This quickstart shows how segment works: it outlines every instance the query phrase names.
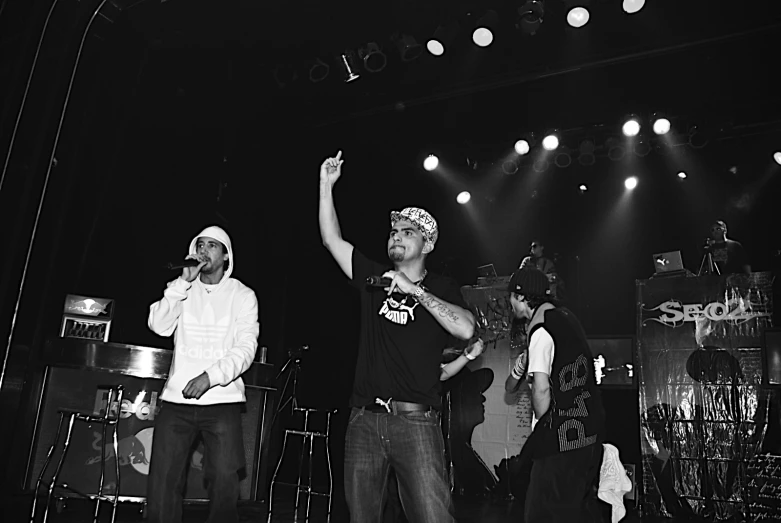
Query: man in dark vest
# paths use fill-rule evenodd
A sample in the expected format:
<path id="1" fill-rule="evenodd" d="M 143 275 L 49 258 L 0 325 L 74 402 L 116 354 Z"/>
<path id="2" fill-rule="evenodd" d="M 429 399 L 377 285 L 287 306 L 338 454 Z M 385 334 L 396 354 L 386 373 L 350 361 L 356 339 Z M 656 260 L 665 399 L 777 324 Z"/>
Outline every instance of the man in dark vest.
<path id="1" fill-rule="evenodd" d="M 508 286 L 513 313 L 516 318 L 528 321 L 528 373 L 532 388 L 533 432 L 524 449 L 532 458 L 531 476 L 525 503 L 525 522 L 602 522 L 602 510 L 594 488 L 598 480 L 603 453 L 604 415 L 600 392 L 596 386 L 592 354 L 580 322 L 568 308 L 558 307 L 551 301 L 548 280 L 544 273 L 532 267 L 524 267 L 513 274 Z M 506 380 L 507 390 L 516 390 L 527 370 L 527 361 L 523 352 Z"/>

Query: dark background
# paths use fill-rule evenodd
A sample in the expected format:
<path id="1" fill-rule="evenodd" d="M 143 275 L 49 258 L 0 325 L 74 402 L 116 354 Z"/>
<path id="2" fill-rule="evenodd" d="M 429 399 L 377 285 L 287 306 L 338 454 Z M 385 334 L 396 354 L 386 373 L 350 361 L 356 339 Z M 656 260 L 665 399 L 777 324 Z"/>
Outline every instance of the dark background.
<path id="1" fill-rule="evenodd" d="M 776 2 L 650 1 L 640 13 L 628 17 L 617 2 L 593 1 L 591 22 L 578 32 L 566 28 L 564 2 L 547 1 L 545 22 L 535 37 L 521 36 L 513 27 L 516 2 L 402 1 L 378 5 L 361 2 L 278 2 L 170 0 L 116 3 L 101 10 L 79 49 L 81 31 L 99 3 L 54 4 L 45 40 L 38 40 L 52 3 L 2 1 L 0 19 L 3 50 L 2 133 L 7 160 L 2 191 L 2 212 L 8 227 L 3 273 L 3 328 L 12 343 L 35 348 L 59 328 L 61 304 L 67 292 L 114 298 L 118 307 L 110 341 L 169 348 L 172 341 L 156 337 L 146 327 L 148 305 L 159 298 L 171 274 L 161 267 L 184 256 L 191 237 L 212 222 L 225 226 L 234 241 L 236 277 L 257 290 L 262 310 L 262 344 L 269 346 L 269 361 L 283 364 L 289 348 L 307 343 L 300 393 L 311 403 L 341 404 L 349 392 L 357 331 L 355 296 L 320 242 L 317 225 L 318 171 L 323 158 L 344 151 L 344 173 L 335 190 L 343 236 L 374 258 L 383 259 L 390 210 L 412 205 L 425 207 L 438 219 L 442 233 L 429 265 L 467 284 L 475 283 L 475 267 L 493 262 L 499 274 L 509 274 L 538 237 L 556 257 L 573 306 L 591 335 L 635 333 L 635 281 L 652 275 L 652 253 L 681 249 L 687 268 L 696 272 L 701 258 L 699 247 L 713 219 L 727 220 L 730 236 L 744 243 L 755 271 L 776 269 L 781 245 L 776 208 L 781 174 L 771 155 L 781 149 L 781 108 L 776 77 L 780 8 Z M 575 151 L 571 166 L 536 172 L 526 158 L 513 176 L 501 172 L 517 138 L 533 131 L 539 140 L 548 129 L 559 129 L 562 143 Z M 619 126 L 630 112 L 641 117 L 644 139 L 651 140 L 651 114 L 663 110 L 674 122 L 670 148 L 654 140 L 651 154 L 608 160 L 605 144 L 611 136 L 623 142 Z M 425 53 L 415 62 L 402 63 L 389 37 L 396 31 L 411 34 L 422 44 L 440 22 L 461 20 L 460 45 L 438 60 Z M 389 56 L 386 69 L 345 85 L 334 54 L 376 41 Z M 490 6 L 500 14 L 494 45 L 480 50 L 471 45 L 469 25 Z M 308 66 L 316 56 L 331 64 L 330 76 L 320 84 L 308 81 Z M 580 141 L 596 140 L 597 162 L 582 167 L 576 158 Z M 709 139 L 702 149 L 689 146 L 690 130 L 694 126 Z M 440 156 L 440 169 L 426 173 L 421 162 L 430 152 Z M 639 188 L 627 194 L 622 182 L 627 175 L 639 176 Z M 469 205 L 457 205 L 454 196 L 464 189 L 473 193 Z M 82 53 L 69 90 L 74 58 Z M 682 183 L 675 174 L 683 168 L 690 176 Z M 15 134 L 19 107 L 25 108 Z M 58 109 L 67 96 L 67 112 Z"/>

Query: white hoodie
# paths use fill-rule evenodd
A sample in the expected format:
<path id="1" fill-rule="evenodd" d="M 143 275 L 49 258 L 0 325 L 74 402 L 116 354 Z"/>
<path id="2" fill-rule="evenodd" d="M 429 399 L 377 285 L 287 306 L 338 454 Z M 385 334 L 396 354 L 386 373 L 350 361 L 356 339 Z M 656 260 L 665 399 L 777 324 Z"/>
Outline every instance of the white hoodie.
<path id="1" fill-rule="evenodd" d="M 168 378 L 161 395 L 162 400 L 175 403 L 201 405 L 246 402 L 244 383 L 239 377 L 250 367 L 255 356 L 259 337 L 258 304 L 254 291 L 237 280 L 230 277 L 236 264 L 230 239 L 224 230 L 216 226 L 206 228 L 191 241 L 189 254 L 196 253 L 196 242 L 199 237 L 211 237 L 223 243 L 228 251 L 229 266 L 220 282 L 209 294 L 198 276 L 192 283 L 179 278 L 169 283 L 162 299 L 151 305 L 148 323 L 151 330 L 162 336 L 174 335 L 174 352 Z M 182 392 L 188 382 L 203 372 L 207 373 L 212 387 L 198 399 L 184 399 Z"/>

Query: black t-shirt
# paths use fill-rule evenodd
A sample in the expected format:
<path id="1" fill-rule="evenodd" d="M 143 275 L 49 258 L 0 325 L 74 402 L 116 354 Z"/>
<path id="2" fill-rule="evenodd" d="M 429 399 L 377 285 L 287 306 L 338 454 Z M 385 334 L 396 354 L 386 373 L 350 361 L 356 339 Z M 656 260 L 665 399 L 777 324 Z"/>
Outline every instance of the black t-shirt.
<path id="1" fill-rule="evenodd" d="M 739 242 L 727 239 L 725 242 L 716 243 L 710 246 L 710 250 L 713 260 L 717 265 L 721 274 L 729 274 L 742 273 L 744 265 L 748 265 L 748 259 L 744 248 Z"/>
<path id="2" fill-rule="evenodd" d="M 361 323 L 358 356 L 351 405 L 360 406 L 374 405 L 376 398 L 397 400 L 436 406 L 440 406 L 440 365 L 443 350 L 453 338 L 414 297 L 395 293 L 389 297 L 383 288 L 366 287 L 365 281 L 368 276 L 380 276 L 393 268 L 390 264 L 381 264 L 370 260 L 355 248 L 352 256 L 353 286 L 359 289 L 361 297 Z M 429 272 L 421 284 L 435 296 L 449 303 L 466 308 L 459 287 L 454 280 Z"/>

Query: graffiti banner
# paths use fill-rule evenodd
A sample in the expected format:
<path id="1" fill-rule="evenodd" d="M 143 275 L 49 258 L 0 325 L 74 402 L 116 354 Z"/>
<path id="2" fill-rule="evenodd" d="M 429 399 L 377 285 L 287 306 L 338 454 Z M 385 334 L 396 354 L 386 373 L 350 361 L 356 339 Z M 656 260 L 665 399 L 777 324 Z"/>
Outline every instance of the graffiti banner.
<path id="1" fill-rule="evenodd" d="M 657 278 L 637 282 L 638 379 L 640 392 L 642 464 L 641 503 L 643 515 L 698 516 L 720 521 L 748 513 L 752 495 L 747 477 L 750 464 L 761 449 L 767 425 L 768 396 L 761 388 L 761 341 L 763 329 L 772 326 L 772 274 L 755 273 L 751 275 Z"/>

